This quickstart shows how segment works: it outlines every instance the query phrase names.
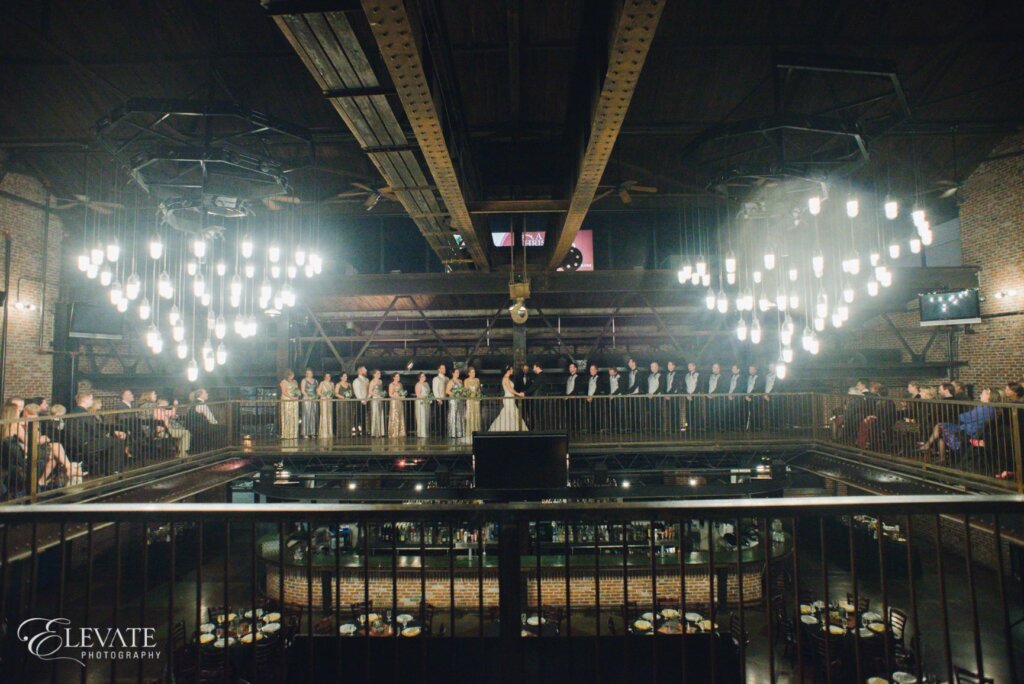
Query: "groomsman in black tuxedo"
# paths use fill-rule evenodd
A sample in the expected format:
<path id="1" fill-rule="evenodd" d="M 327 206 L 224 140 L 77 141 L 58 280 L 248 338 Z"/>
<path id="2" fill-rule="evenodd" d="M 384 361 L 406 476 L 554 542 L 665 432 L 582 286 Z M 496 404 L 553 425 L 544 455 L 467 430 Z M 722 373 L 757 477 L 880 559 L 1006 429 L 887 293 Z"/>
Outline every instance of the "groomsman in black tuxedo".
<path id="1" fill-rule="evenodd" d="M 656 398 L 665 393 L 665 378 L 661 371 L 658 362 L 652 362 L 650 365 L 650 371 L 646 378 L 646 382 L 644 388 L 649 399 L 645 407 L 648 413 L 646 424 L 647 428 L 653 430 L 660 430 L 662 422 L 662 413 L 661 401 Z"/>
<path id="2" fill-rule="evenodd" d="M 623 401 L 622 408 L 623 417 L 622 422 L 622 429 L 626 431 L 637 430 L 642 423 L 642 414 L 643 404 L 639 396 L 646 393 L 645 374 L 639 369 L 635 358 L 629 358 L 627 362 L 627 370 L 625 374 L 626 387 L 624 394 L 628 397 Z"/>
<path id="3" fill-rule="evenodd" d="M 713 363 L 704 390 L 709 396 L 707 400 L 707 420 L 710 428 L 717 431 L 722 429 L 725 409 L 721 395 L 727 391 L 726 380 L 722 377 L 720 364 Z"/>
<path id="4" fill-rule="evenodd" d="M 763 381 L 758 372 L 756 365 L 750 365 L 748 368 L 748 373 L 745 379 L 744 392 L 745 417 L 744 424 L 744 428 L 748 430 L 761 430 L 761 417 L 762 413 L 760 404 L 761 400 L 759 396 L 763 389 Z"/>
<path id="5" fill-rule="evenodd" d="M 670 434 L 680 432 L 682 427 L 683 381 L 683 374 L 679 372 L 675 361 L 668 361 L 665 377 L 665 405 L 667 409 L 665 418 L 667 422 L 667 430 Z"/>
<path id="6" fill-rule="evenodd" d="M 684 379 L 685 392 L 687 396 L 687 428 L 691 433 L 704 430 L 703 419 L 703 414 L 700 397 L 694 396 L 703 390 L 700 372 L 694 362 L 687 363 L 687 372 Z"/>
<path id="7" fill-rule="evenodd" d="M 745 414 L 744 403 L 741 396 L 744 388 L 743 379 L 741 375 L 740 368 L 737 364 L 732 364 L 730 376 L 726 378 L 727 386 L 726 392 L 728 396 L 727 400 L 726 417 L 727 429 L 734 430 L 742 428 L 742 419 Z"/>
<path id="8" fill-rule="evenodd" d="M 614 433 L 622 430 L 622 422 L 624 418 L 623 400 L 615 398 L 606 401 L 607 428 Z M 608 397 L 619 397 L 625 394 L 626 388 L 626 379 L 618 371 L 617 367 L 609 367 L 604 384 Z"/>
<path id="9" fill-rule="evenodd" d="M 576 398 L 586 396 L 586 381 L 578 374 L 578 366 L 574 363 L 570 363 L 568 369 L 568 375 L 566 379 L 564 395 L 566 399 L 563 413 L 564 419 L 563 425 L 571 432 L 578 432 L 582 429 L 583 402 Z"/>

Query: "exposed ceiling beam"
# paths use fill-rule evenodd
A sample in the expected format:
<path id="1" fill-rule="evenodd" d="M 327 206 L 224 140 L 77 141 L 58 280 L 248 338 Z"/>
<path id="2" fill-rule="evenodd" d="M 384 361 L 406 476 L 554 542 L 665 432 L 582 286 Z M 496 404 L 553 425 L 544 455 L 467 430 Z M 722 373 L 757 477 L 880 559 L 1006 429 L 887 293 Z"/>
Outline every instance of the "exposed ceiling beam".
<path id="1" fill-rule="evenodd" d="M 454 269 L 463 268 L 463 255 L 453 232 L 446 223 L 444 207 L 438 201 L 427 175 L 413 149 L 386 94 L 378 90 L 382 85 L 374 72 L 367 54 L 344 11 L 297 14 L 274 14 L 274 21 L 301 59 L 368 157 L 394 192 L 398 200 L 442 262 Z M 331 93 L 351 91 L 378 92 L 353 96 L 329 97 Z M 272 11 L 283 7 L 273 3 Z"/>
<path id="2" fill-rule="evenodd" d="M 607 68 L 599 84 L 599 93 L 590 114 L 589 130 L 583 141 L 582 152 L 575 170 L 575 186 L 572 192 L 569 210 L 555 240 L 548 259 L 548 269 L 555 269 L 570 249 L 594 198 L 618 136 L 648 53 L 665 4 L 663 0 L 626 0 L 617 3 L 608 47 Z"/>
<path id="3" fill-rule="evenodd" d="M 405 3 L 393 0 L 363 0 L 363 5 L 382 56 L 397 90 L 398 95 L 438 190 L 446 206 L 452 229 L 458 232 L 472 261 L 479 270 L 488 270 L 489 266 L 484 242 L 479 237 L 466 203 L 465 173 L 459 174 L 453 152 L 457 152 L 462 170 L 468 165 L 467 150 L 458 148 L 458 131 L 448 130 L 448 139 L 438 102 L 428 80 L 420 45 L 420 25 L 410 16 Z M 448 102 L 448 110 L 462 104 Z"/>

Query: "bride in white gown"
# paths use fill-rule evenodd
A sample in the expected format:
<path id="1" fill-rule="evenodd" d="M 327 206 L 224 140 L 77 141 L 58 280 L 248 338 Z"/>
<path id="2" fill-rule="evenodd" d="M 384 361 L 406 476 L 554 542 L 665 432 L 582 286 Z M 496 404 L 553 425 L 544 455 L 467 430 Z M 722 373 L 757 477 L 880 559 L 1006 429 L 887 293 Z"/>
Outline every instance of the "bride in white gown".
<path id="1" fill-rule="evenodd" d="M 520 415 L 516 399 L 525 397 L 524 393 L 515 391 L 512 379 L 513 369 L 510 365 L 505 370 L 502 380 L 503 395 L 502 410 L 489 427 L 489 431 L 529 431 Z"/>

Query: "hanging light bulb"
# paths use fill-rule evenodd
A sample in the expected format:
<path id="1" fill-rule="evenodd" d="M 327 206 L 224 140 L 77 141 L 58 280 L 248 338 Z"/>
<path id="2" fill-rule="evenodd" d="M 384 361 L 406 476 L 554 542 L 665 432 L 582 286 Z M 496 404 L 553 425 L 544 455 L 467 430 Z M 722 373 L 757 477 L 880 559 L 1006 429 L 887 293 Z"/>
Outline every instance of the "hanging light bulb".
<path id="1" fill-rule="evenodd" d="M 710 287 L 711 281 L 711 273 L 704 273 L 700 278 L 700 282 L 702 287 Z"/>
<path id="2" fill-rule="evenodd" d="M 304 266 L 307 260 L 307 252 L 304 247 L 300 246 L 295 249 L 294 257 L 296 265 L 300 267 Z"/>
<path id="3" fill-rule="evenodd" d="M 171 300 L 174 296 L 175 290 L 173 282 L 169 274 L 164 270 L 158 277 L 157 288 L 158 296 L 166 300 Z"/>
<path id="4" fill-rule="evenodd" d="M 701 275 L 694 271 L 691 275 L 690 281 L 692 285 L 696 286 L 700 284 L 702 279 Z"/>
<path id="5" fill-rule="evenodd" d="M 145 344 L 152 350 L 156 343 L 156 337 L 159 333 L 158 329 L 154 322 L 147 327 L 144 337 Z"/>
<path id="6" fill-rule="evenodd" d="M 214 353 L 210 338 L 208 336 L 202 345 L 200 354 L 204 359 L 208 357 L 212 357 Z"/>
<path id="7" fill-rule="evenodd" d="M 771 300 L 763 292 L 758 302 L 758 307 L 761 312 L 766 312 L 770 309 L 771 305 Z"/>
<path id="8" fill-rule="evenodd" d="M 213 310 L 209 310 L 206 318 L 206 322 L 207 336 L 209 337 L 216 325 L 216 318 L 213 314 Z"/>
<path id="9" fill-rule="evenodd" d="M 688 258 L 681 266 L 678 272 L 678 276 L 680 284 L 683 284 L 690 279 L 694 272 L 693 267 Z"/>
<path id="10" fill-rule="evenodd" d="M 88 265 L 85 273 L 89 279 L 94 279 L 98 277 L 99 271 L 99 267 L 91 262 Z"/>
<path id="11" fill-rule="evenodd" d="M 138 298 L 141 292 L 141 280 L 138 274 L 133 271 L 127 279 L 125 283 L 124 294 L 126 298 L 132 301 Z"/>
<path id="12" fill-rule="evenodd" d="M 709 287 L 706 292 L 705 299 L 705 305 L 708 310 L 714 310 L 716 303 L 716 297 L 715 293 L 712 288 Z"/>
<path id="13" fill-rule="evenodd" d="M 199 370 L 198 365 L 194 357 L 193 357 L 187 366 L 186 373 L 186 377 L 189 382 L 193 383 L 197 381 L 199 374 Z"/>
<path id="14" fill-rule="evenodd" d="M 920 253 L 922 248 L 922 242 L 919 237 L 915 236 L 909 240 L 909 245 L 911 253 L 916 254 Z"/>
<path id="15" fill-rule="evenodd" d="M 283 297 L 281 291 L 277 291 L 272 300 L 272 309 L 276 312 L 280 312 L 285 306 Z"/>
<path id="16" fill-rule="evenodd" d="M 205 258 L 207 251 L 207 242 L 203 236 L 198 236 L 191 242 L 192 251 L 195 257 L 200 260 Z"/>
<path id="17" fill-rule="evenodd" d="M 742 342 L 746 341 L 748 334 L 748 330 L 747 325 L 743 316 L 740 316 L 739 321 L 737 325 L 736 332 L 737 339 Z"/>
<path id="18" fill-rule="evenodd" d="M 148 251 L 150 258 L 156 260 L 162 258 L 164 251 L 164 244 L 159 233 L 154 233 L 151 238 L 148 244 Z"/>
<path id="19" fill-rule="evenodd" d="M 734 285 L 737 278 L 736 273 L 726 273 L 726 280 L 727 284 Z"/>
<path id="20" fill-rule="evenodd" d="M 281 268 L 279 264 L 272 264 L 270 267 L 270 274 L 271 278 L 275 279 L 279 279 L 281 275 Z"/>
<path id="21" fill-rule="evenodd" d="M 176 346 L 176 355 L 180 360 L 184 360 L 188 355 L 188 347 L 186 343 L 180 340 Z"/>
<path id="22" fill-rule="evenodd" d="M 116 280 L 111 284 L 111 288 L 109 292 L 110 301 L 112 305 L 117 306 L 123 297 L 123 289 L 120 280 Z"/>
<path id="23" fill-rule="evenodd" d="M 107 244 L 105 248 L 105 256 L 107 261 L 112 262 L 117 262 L 120 256 L 120 245 L 116 237 L 113 237 Z"/>
<path id="24" fill-rule="evenodd" d="M 828 297 L 824 291 L 819 291 L 816 301 L 815 308 L 815 312 L 816 318 L 823 319 L 828 315 Z"/>
<path id="25" fill-rule="evenodd" d="M 175 342 L 179 342 L 179 343 L 184 341 L 186 331 L 183 322 L 179 320 L 176 323 L 172 324 L 171 333 L 172 331 L 172 338 Z"/>
<path id="26" fill-rule="evenodd" d="M 799 274 L 797 268 L 791 267 L 788 271 L 788 276 L 790 281 L 793 282 L 797 281 Z"/>
<path id="27" fill-rule="evenodd" d="M 193 276 L 197 274 L 198 268 L 198 263 L 193 260 L 189 260 L 186 264 L 186 271 L 189 276 Z"/>
<path id="28" fill-rule="evenodd" d="M 241 279 L 237 273 L 232 278 L 229 285 L 229 296 L 234 299 L 241 297 L 243 287 Z"/>
<path id="29" fill-rule="evenodd" d="M 307 262 L 303 270 L 306 277 L 311 279 L 316 273 L 315 268 L 312 263 Z"/>
<path id="30" fill-rule="evenodd" d="M 271 263 L 276 263 L 280 261 L 281 253 L 280 246 L 276 243 L 272 243 L 268 248 L 268 258 Z"/>
<path id="31" fill-rule="evenodd" d="M 164 341 L 161 333 L 157 330 L 151 349 L 154 354 L 161 354 L 163 350 L 164 345 Z"/>
<path id="32" fill-rule="evenodd" d="M 695 268 L 698 275 L 704 276 L 708 271 L 708 265 L 703 253 L 697 257 Z"/>
<path id="33" fill-rule="evenodd" d="M 313 268 L 314 274 L 319 274 L 322 272 L 323 264 L 323 260 L 321 256 L 316 252 L 311 252 L 309 259 L 310 264 Z M 307 273 L 308 276 L 308 270 Z"/>
<path id="34" fill-rule="evenodd" d="M 885 270 L 881 275 L 879 282 L 882 287 L 887 288 L 892 285 L 892 271 Z"/>
<path id="35" fill-rule="evenodd" d="M 216 274 L 221 277 L 225 276 L 227 268 L 225 260 L 219 260 L 216 264 Z"/>
<path id="36" fill-rule="evenodd" d="M 855 197 L 851 197 L 847 199 L 846 206 L 846 212 L 848 217 L 852 219 L 857 217 L 859 213 L 859 200 Z"/>
<path id="37" fill-rule="evenodd" d="M 890 220 L 894 220 L 898 217 L 899 209 L 897 201 L 891 197 L 887 197 L 884 206 L 885 217 Z"/>
<path id="38" fill-rule="evenodd" d="M 729 306 L 729 302 L 728 298 L 725 293 L 724 290 L 720 290 L 717 296 L 716 302 L 716 306 L 719 313 L 724 314 L 728 312 Z"/>
<path id="39" fill-rule="evenodd" d="M 228 352 L 225 345 L 222 341 L 218 346 L 215 353 L 216 363 L 219 365 L 225 365 L 227 361 Z"/>
<path id="40" fill-rule="evenodd" d="M 869 257 L 869 262 L 871 267 L 874 267 L 878 265 L 881 259 L 880 253 L 876 251 L 871 251 Z"/>
<path id="41" fill-rule="evenodd" d="M 102 286 L 106 287 L 110 285 L 113 279 L 113 273 L 108 266 L 104 265 L 99 274 L 99 281 Z"/>
<path id="42" fill-rule="evenodd" d="M 760 284 L 763 279 L 763 273 L 759 270 L 755 270 L 752 274 L 752 279 L 755 284 Z"/>
<path id="43" fill-rule="evenodd" d="M 780 355 L 780 359 L 776 362 L 775 367 L 775 371 L 776 377 L 780 380 L 785 380 L 787 373 L 787 365 Z"/>
<path id="44" fill-rule="evenodd" d="M 255 266 L 253 262 L 250 261 L 245 263 L 244 268 L 244 273 L 245 277 L 250 279 L 254 278 L 255 274 Z"/>
<path id="45" fill-rule="evenodd" d="M 127 311 L 129 304 L 129 299 L 123 298 L 117 303 L 116 308 L 119 313 L 124 313 Z"/>
<path id="46" fill-rule="evenodd" d="M 256 335 L 258 330 L 258 326 L 257 321 L 255 315 L 250 315 L 247 324 L 247 331 L 249 336 L 252 337 Z"/>
<path id="47" fill-rule="evenodd" d="M 791 329 L 787 329 L 785 325 L 780 327 L 779 335 L 780 341 L 785 347 L 791 344 L 793 335 L 793 331 Z"/>
<path id="48" fill-rule="evenodd" d="M 766 248 L 766 251 L 763 257 L 764 269 L 770 271 L 774 269 L 776 264 L 776 256 L 773 248 L 770 246 Z"/>
<path id="49" fill-rule="evenodd" d="M 240 336 L 244 336 L 245 331 L 246 327 L 246 322 L 244 317 L 240 313 L 236 315 L 233 324 L 233 329 L 236 334 Z"/>
<path id="50" fill-rule="evenodd" d="M 168 316 L 169 323 L 173 326 L 177 325 L 182 320 L 179 309 L 176 304 L 171 306 Z"/>
<path id="51" fill-rule="evenodd" d="M 260 285 L 259 294 L 259 298 L 261 302 L 265 300 L 268 301 L 270 300 L 272 293 L 272 286 L 270 282 L 266 280 Z"/>
<path id="52" fill-rule="evenodd" d="M 813 355 L 818 355 L 820 348 L 820 343 L 818 338 L 816 334 L 812 332 L 811 336 L 811 340 L 808 351 Z"/>
<path id="53" fill-rule="evenodd" d="M 99 245 L 95 245 L 90 251 L 90 260 L 92 264 L 99 266 L 103 263 L 105 254 L 104 249 Z"/>
<path id="54" fill-rule="evenodd" d="M 193 282 L 193 293 L 195 297 L 199 297 L 201 298 L 206 291 L 206 284 L 202 273 L 196 273 Z"/>
<path id="55" fill-rule="evenodd" d="M 203 293 L 200 297 L 200 302 L 203 307 L 209 307 L 211 303 L 212 299 L 211 292 L 208 290 L 203 292 Z"/>
<path id="56" fill-rule="evenodd" d="M 850 311 L 848 306 L 844 304 L 838 306 L 836 310 L 840 317 L 843 322 L 845 322 L 849 320 Z"/>
<path id="57" fill-rule="evenodd" d="M 77 266 L 80 271 L 84 273 L 88 268 L 91 262 L 90 259 L 90 255 L 87 253 L 83 253 L 78 255 L 77 260 Z"/>
<path id="58" fill-rule="evenodd" d="M 922 244 L 925 246 L 929 246 L 932 244 L 934 236 L 932 231 L 930 230 L 923 231 L 921 235 L 920 234 Z"/>
<path id="59" fill-rule="evenodd" d="M 689 273 L 685 273 L 683 269 L 677 270 L 677 277 L 679 284 L 683 285 L 688 281 L 692 271 Z"/>
<path id="60" fill-rule="evenodd" d="M 140 319 L 144 321 L 149 319 L 152 311 L 150 303 L 148 298 L 144 297 L 140 302 L 138 308 L 138 314 Z"/>
<path id="61" fill-rule="evenodd" d="M 841 315 L 838 311 L 834 311 L 831 316 L 831 323 L 834 328 L 841 328 L 843 324 L 843 320 Z"/>
<path id="62" fill-rule="evenodd" d="M 825 329 L 825 323 L 826 323 L 824 318 L 815 317 L 813 322 L 814 330 L 820 332 Z"/>
<path id="63" fill-rule="evenodd" d="M 749 311 L 753 310 L 755 301 L 754 298 L 753 293 L 750 288 L 745 288 L 737 301 L 742 301 L 743 310 Z"/>
<path id="64" fill-rule="evenodd" d="M 750 339 L 753 344 L 760 344 L 762 337 L 762 328 L 758 317 L 754 316 L 752 320 L 750 331 Z"/>
<path id="65" fill-rule="evenodd" d="M 819 248 L 817 249 L 812 257 L 812 267 L 815 277 L 820 279 L 823 275 L 824 267 L 824 256 Z"/>
<path id="66" fill-rule="evenodd" d="M 888 248 L 889 257 L 894 260 L 899 259 L 901 251 L 901 247 L 899 242 L 895 241 L 891 242 Z"/>
<path id="67" fill-rule="evenodd" d="M 297 267 L 293 264 L 289 264 L 286 269 L 286 274 L 288 279 L 296 279 L 298 272 Z"/>
<path id="68" fill-rule="evenodd" d="M 867 282 L 867 291 L 870 297 L 874 297 L 878 295 L 879 291 L 879 283 L 873 275 Z"/>
<path id="69" fill-rule="evenodd" d="M 249 234 L 243 236 L 240 246 L 242 258 L 249 259 L 253 256 L 254 248 L 254 244 L 252 238 Z"/>
<path id="70" fill-rule="evenodd" d="M 858 251 L 854 250 L 849 258 L 849 273 L 853 275 L 858 275 L 861 269 L 861 262 Z"/>
<path id="71" fill-rule="evenodd" d="M 214 328 L 214 335 L 218 340 L 222 340 L 226 336 L 227 330 L 227 323 L 222 313 L 216 318 Z"/>
<path id="72" fill-rule="evenodd" d="M 821 200 L 820 196 L 813 195 L 808 198 L 808 207 L 809 211 L 812 215 L 816 216 L 820 213 L 821 209 Z"/>
<path id="73" fill-rule="evenodd" d="M 231 295 L 229 298 L 229 305 L 233 308 L 239 308 L 241 304 L 241 296 L 237 296 Z"/>
<path id="74" fill-rule="evenodd" d="M 813 334 L 809 327 L 805 325 L 801 339 L 801 344 L 802 348 L 806 351 L 810 351 L 810 347 L 813 339 Z"/>
<path id="75" fill-rule="evenodd" d="M 915 226 L 921 225 L 926 219 L 926 215 L 924 209 L 919 208 L 915 208 L 912 212 L 911 216 L 913 222 Z"/>
<path id="76" fill-rule="evenodd" d="M 285 304 L 289 307 L 293 307 L 296 302 L 296 296 L 294 291 L 289 282 L 286 282 L 281 291 L 282 298 Z"/>
<path id="77" fill-rule="evenodd" d="M 737 266 L 737 261 L 735 253 L 730 249 L 727 253 L 725 257 L 725 269 L 727 273 L 735 273 Z"/>
<path id="78" fill-rule="evenodd" d="M 203 368 L 205 372 L 210 373 L 214 371 L 216 367 L 216 362 L 215 357 L 211 351 L 210 356 L 204 357 L 203 360 Z"/>
<path id="79" fill-rule="evenodd" d="M 783 311 L 787 310 L 789 305 L 788 301 L 788 296 L 783 292 L 779 292 L 776 296 L 776 306 L 778 310 Z"/>
<path id="80" fill-rule="evenodd" d="M 843 301 L 848 304 L 853 302 L 855 298 L 855 292 L 853 287 L 849 283 L 845 283 L 842 291 L 843 297 Z"/>
<path id="81" fill-rule="evenodd" d="M 795 310 L 800 308 L 800 297 L 796 290 L 793 290 L 790 294 L 788 304 L 790 310 Z"/>
<path id="82" fill-rule="evenodd" d="M 791 347 L 787 345 L 782 348 L 781 353 L 781 358 L 783 362 L 787 364 L 793 362 L 794 353 Z M 778 368 L 779 364 L 777 364 L 777 376 L 778 374 Z"/>

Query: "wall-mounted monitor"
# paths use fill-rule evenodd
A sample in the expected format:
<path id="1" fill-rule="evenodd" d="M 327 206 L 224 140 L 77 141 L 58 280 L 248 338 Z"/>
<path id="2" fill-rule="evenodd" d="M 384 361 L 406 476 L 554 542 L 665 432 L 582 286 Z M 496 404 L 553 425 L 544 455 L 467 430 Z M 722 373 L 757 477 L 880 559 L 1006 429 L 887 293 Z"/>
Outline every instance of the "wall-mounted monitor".
<path id="1" fill-rule="evenodd" d="M 936 326 L 981 323 L 979 294 L 976 288 L 958 290 L 927 293 L 919 295 L 920 313 L 920 325 L 925 326 Z"/>
<path id="2" fill-rule="evenodd" d="M 69 337 L 91 339 L 112 339 L 117 340 L 123 338 L 124 314 L 119 312 L 113 306 L 91 304 L 80 302 L 73 302 L 71 309 L 69 332 Z"/>

